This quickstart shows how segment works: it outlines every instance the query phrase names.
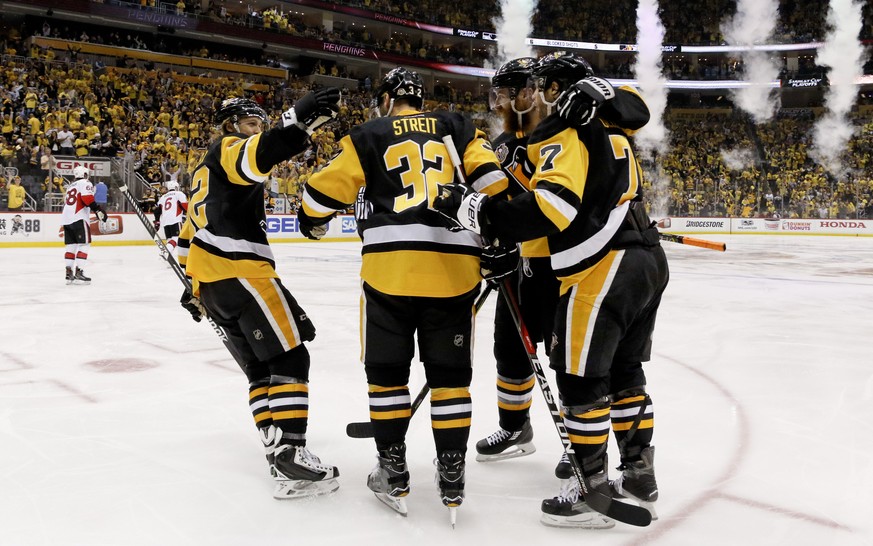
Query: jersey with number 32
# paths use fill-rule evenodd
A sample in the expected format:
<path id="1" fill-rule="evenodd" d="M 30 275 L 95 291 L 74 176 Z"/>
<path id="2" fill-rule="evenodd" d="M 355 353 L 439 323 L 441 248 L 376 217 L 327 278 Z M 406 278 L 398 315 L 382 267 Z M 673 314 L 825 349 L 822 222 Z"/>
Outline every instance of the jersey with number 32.
<path id="1" fill-rule="evenodd" d="M 304 191 L 302 208 L 310 218 L 324 218 L 355 203 L 361 188 L 363 201 L 372 207 L 365 220 L 359 221 L 358 228 L 363 240 L 361 278 L 378 291 L 391 295 L 429 297 L 452 297 L 471 291 L 481 280 L 479 269 L 482 239 L 468 231 L 451 232 L 445 228 L 445 221 L 431 208 L 440 186 L 455 182 L 455 172 L 443 136 L 451 136 L 463 164 L 467 181 L 475 190 L 492 195 L 507 191 L 507 180 L 485 135 L 459 114 L 439 111 L 423 113 L 410 109 L 354 127 L 340 142 L 340 152 L 327 167 L 312 176 Z"/>

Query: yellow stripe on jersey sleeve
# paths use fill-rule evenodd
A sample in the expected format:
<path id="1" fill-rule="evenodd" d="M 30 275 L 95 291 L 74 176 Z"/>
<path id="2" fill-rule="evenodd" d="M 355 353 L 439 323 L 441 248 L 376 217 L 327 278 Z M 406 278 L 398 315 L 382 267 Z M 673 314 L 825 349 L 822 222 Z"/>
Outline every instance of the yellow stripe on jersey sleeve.
<path id="1" fill-rule="evenodd" d="M 465 172 L 469 175 L 484 166 L 493 166 L 493 170 L 486 168 L 476 173 L 481 179 L 476 186 L 477 191 L 492 196 L 507 190 L 508 186 L 508 179 L 502 171 L 498 160 L 489 142 L 482 131 L 477 129 L 474 138 L 468 145 L 464 151 L 462 160 Z M 471 184 L 478 182 L 475 180 L 468 180 Z"/>
<path id="2" fill-rule="evenodd" d="M 543 214 L 547 218 L 560 230 L 564 231 L 576 217 L 576 209 L 572 207 L 565 201 L 550 191 L 544 191 L 534 190 L 534 198 Z"/>
<path id="3" fill-rule="evenodd" d="M 260 142 L 261 134 L 245 139 L 241 139 L 237 137 L 225 137 L 221 144 L 221 165 L 227 175 L 228 180 L 233 184 L 248 185 L 262 182 L 269 176 L 269 171 L 265 173 L 258 170 L 256 159 L 258 146 Z M 236 168 L 239 163 L 240 169 Z"/>
<path id="4" fill-rule="evenodd" d="M 365 176 L 359 157 L 350 137 L 347 135 L 340 140 L 340 152 L 324 169 L 312 175 L 306 186 L 341 203 L 354 203 L 356 199 L 359 188 L 365 185 Z M 305 195 L 302 204 L 304 212 L 311 218 L 324 218 L 336 211 L 318 203 L 310 195 Z"/>

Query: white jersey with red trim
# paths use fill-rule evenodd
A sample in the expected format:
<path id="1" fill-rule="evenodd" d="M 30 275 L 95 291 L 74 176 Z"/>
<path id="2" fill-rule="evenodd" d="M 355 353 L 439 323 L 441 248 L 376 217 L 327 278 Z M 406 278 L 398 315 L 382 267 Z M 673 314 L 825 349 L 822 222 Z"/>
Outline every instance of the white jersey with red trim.
<path id="1" fill-rule="evenodd" d="M 65 205 L 62 212 L 62 224 L 66 226 L 83 219 L 87 225 L 89 221 L 91 211 L 89 207 L 94 203 L 94 188 L 90 181 L 86 179 L 79 179 L 67 187 L 64 201 Z"/>
<path id="2" fill-rule="evenodd" d="M 162 196 L 155 206 L 161 210 L 160 219 L 160 229 L 167 226 L 180 223 L 184 220 L 184 216 L 187 211 L 187 197 L 182 191 L 172 190 Z"/>

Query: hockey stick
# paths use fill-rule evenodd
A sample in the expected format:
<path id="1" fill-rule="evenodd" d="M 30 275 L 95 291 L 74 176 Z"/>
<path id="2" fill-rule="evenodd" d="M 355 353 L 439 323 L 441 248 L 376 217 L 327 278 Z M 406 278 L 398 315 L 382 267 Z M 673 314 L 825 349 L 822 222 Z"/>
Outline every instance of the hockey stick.
<path id="1" fill-rule="evenodd" d="M 144 213 L 126 185 L 121 185 L 119 189 L 131 205 L 137 216 L 163 255 L 166 255 L 167 261 L 176 275 L 188 291 L 192 291 L 192 285 L 179 264 L 164 243 L 162 239 L 155 229 L 153 224 Z M 221 340 L 231 351 L 235 355 L 226 333 L 210 316 L 204 315 L 210 325 Z"/>
<path id="2" fill-rule="evenodd" d="M 594 510 L 618 521 L 637 526 L 646 526 L 651 523 L 652 515 L 647 509 L 615 500 L 612 496 L 592 488 L 589 480 L 585 477 L 577 460 L 567 431 L 555 402 L 555 398 L 549 386 L 536 352 L 536 348 L 521 317 L 520 309 L 516 300 L 510 279 L 506 278 L 500 285 L 500 291 L 506 302 L 528 356 L 528 358 L 566 452 L 574 473 L 580 485 L 583 496 L 590 507 Z M 465 181 L 458 152 L 451 136 L 448 135 L 442 138 L 458 177 Z"/>
<path id="3" fill-rule="evenodd" d="M 371 438 L 374 436 L 372 423 L 368 421 L 366 422 L 353 422 L 348 424 L 346 431 L 347 435 L 352 438 Z M 426 397 L 429 390 L 429 385 L 425 383 L 411 405 L 411 416 L 413 416 Z M 491 283 L 487 283 L 484 291 L 480 294 L 475 303 L 475 312 L 477 313 L 484 304 L 488 296 L 495 286 Z"/>
<path id="4" fill-rule="evenodd" d="M 697 238 L 672 234 L 660 233 L 659 234 L 660 239 L 666 241 L 709 249 L 723 252 L 726 251 L 726 244 Z"/>
<path id="5" fill-rule="evenodd" d="M 567 431 L 542 367 L 538 359 L 536 348 L 531 339 L 521 316 L 520 310 L 510 281 L 506 278 L 500 286 L 500 291 L 506 302 L 527 353 L 530 363 L 570 462 L 575 476 L 581 487 L 582 495 L 589 506 L 594 510 L 618 521 L 635 526 L 648 526 L 652 519 L 651 513 L 645 508 L 620 502 L 610 495 L 592 488 L 588 479 L 583 473 L 574 451 Z"/>

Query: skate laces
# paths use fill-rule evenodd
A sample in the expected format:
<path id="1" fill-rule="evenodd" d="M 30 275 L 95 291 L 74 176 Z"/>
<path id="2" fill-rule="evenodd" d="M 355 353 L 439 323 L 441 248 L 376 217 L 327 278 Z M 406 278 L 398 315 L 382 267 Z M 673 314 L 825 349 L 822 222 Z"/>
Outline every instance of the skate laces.
<path id="1" fill-rule="evenodd" d="M 580 489 L 578 480 L 574 478 L 562 480 L 560 491 L 556 497 L 555 497 L 558 502 L 563 503 L 573 504 L 579 501 L 580 497 Z"/>
<path id="2" fill-rule="evenodd" d="M 288 445 L 280 445 L 275 452 L 276 456 L 290 449 L 296 449 L 292 462 L 301 466 L 306 467 L 319 472 L 329 472 L 333 470 L 333 467 L 322 463 L 319 458 L 311 452 L 304 446 L 300 446 L 296 447 Z"/>
<path id="3" fill-rule="evenodd" d="M 486 438 L 486 441 L 490 447 L 491 446 L 495 445 L 509 438 L 513 433 L 501 428 L 499 430 L 493 433 Z"/>

